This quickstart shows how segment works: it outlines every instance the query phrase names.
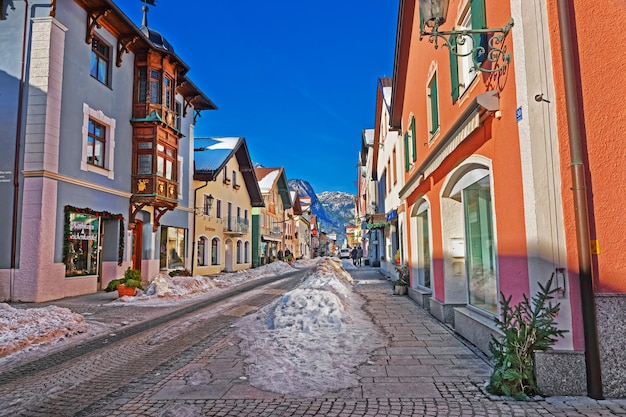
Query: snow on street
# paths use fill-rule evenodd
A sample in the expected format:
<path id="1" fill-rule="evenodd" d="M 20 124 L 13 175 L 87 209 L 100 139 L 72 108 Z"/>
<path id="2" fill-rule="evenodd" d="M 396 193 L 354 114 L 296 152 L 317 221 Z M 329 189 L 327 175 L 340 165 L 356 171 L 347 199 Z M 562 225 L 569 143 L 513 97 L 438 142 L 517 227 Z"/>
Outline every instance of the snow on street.
<path id="1" fill-rule="evenodd" d="M 237 331 L 242 341 L 240 348 L 248 367 L 251 384 L 259 388 L 281 393 L 314 396 L 332 390 L 347 388 L 356 384 L 355 367 L 366 360 L 370 352 L 386 343 L 384 337 L 361 308 L 362 300 L 352 289 L 353 281 L 346 269 L 354 268 L 350 261 L 342 261 L 336 258 L 319 258 L 312 260 L 295 262 L 294 267 L 312 267 L 300 285 L 270 305 L 240 320 Z M 54 305 L 42 308 L 17 309 L 0 302 L 0 358 L 5 359 L 17 353 L 28 351 L 42 352 L 49 346 L 58 346 L 81 335 L 93 333 L 93 325 L 81 315 Z M 244 282 L 293 271 L 293 267 L 283 262 L 276 262 L 262 267 L 210 277 L 170 277 L 166 275 L 158 275 L 146 289 L 134 297 L 121 297 L 109 303 L 122 307 L 131 303 L 138 306 L 168 305 L 188 301 L 200 296 L 217 292 Z"/>

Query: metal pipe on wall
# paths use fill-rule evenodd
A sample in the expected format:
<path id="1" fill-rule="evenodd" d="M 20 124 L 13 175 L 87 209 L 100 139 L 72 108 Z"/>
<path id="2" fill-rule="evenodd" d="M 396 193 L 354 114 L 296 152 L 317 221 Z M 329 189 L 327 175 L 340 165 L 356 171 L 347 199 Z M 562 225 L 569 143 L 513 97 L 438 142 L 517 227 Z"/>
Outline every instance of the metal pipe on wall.
<path id="1" fill-rule="evenodd" d="M 578 99 L 577 82 L 573 45 L 573 33 L 575 29 L 570 10 L 570 0 L 557 0 L 564 77 L 566 105 L 570 151 L 570 163 L 572 178 L 572 188 L 574 200 L 575 219 L 582 311 L 584 333 L 587 381 L 587 393 L 589 397 L 596 399 L 603 399 L 601 367 L 598 340 L 592 270 L 587 195 L 585 180 L 585 169 L 582 152 L 582 135 L 580 123 L 581 117 L 579 113 L 581 106 Z"/>

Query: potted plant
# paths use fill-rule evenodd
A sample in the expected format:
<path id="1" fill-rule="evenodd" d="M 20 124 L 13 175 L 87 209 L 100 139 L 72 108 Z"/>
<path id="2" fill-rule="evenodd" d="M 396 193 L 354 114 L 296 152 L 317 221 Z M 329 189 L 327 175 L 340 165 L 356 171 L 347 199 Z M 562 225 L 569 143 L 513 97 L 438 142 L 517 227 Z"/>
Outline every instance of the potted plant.
<path id="1" fill-rule="evenodd" d="M 399 265 L 395 267 L 395 268 L 398 273 L 398 278 L 396 282 L 395 280 L 394 287 L 394 295 L 406 295 L 408 291 L 409 277 L 409 267 L 407 263 L 402 264 L 404 265 Z"/>
<path id="2" fill-rule="evenodd" d="M 119 296 L 135 296 L 137 288 L 142 289 L 141 282 L 141 274 L 139 270 L 128 268 L 124 273 L 124 277 L 120 279 L 111 280 L 104 291 L 109 292 L 117 290 Z"/>
<path id="3" fill-rule="evenodd" d="M 395 262 L 396 264 L 400 264 L 400 250 L 398 249 L 395 254 L 394 256 Z"/>

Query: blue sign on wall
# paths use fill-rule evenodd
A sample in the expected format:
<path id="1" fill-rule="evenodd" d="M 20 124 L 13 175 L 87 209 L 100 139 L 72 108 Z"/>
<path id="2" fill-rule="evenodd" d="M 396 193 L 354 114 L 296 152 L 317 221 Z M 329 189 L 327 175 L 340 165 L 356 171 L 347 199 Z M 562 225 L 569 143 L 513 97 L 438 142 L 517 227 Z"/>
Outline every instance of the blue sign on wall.
<path id="1" fill-rule="evenodd" d="M 522 108 L 521 106 L 516 109 L 516 121 L 518 122 L 522 120 Z"/>

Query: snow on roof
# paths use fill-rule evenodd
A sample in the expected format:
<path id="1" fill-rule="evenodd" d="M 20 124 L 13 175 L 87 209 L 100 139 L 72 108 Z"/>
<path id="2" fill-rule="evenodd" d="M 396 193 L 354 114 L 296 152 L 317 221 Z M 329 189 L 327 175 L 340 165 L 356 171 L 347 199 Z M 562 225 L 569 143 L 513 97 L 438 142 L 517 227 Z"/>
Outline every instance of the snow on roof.
<path id="1" fill-rule="evenodd" d="M 374 144 L 374 129 L 364 129 L 364 133 L 365 139 L 366 144 L 371 146 L 372 145 Z"/>
<path id="2" fill-rule="evenodd" d="M 196 170 L 198 172 L 213 171 L 219 168 L 232 153 L 239 142 L 241 138 L 237 137 L 208 137 L 204 138 L 196 138 L 194 141 L 194 158 Z"/>
<path id="3" fill-rule="evenodd" d="M 269 192 L 271 189 L 276 180 L 276 179 L 280 173 L 280 169 L 276 169 L 267 173 L 263 178 L 259 179 L 258 183 L 260 188 L 262 192 Z"/>

